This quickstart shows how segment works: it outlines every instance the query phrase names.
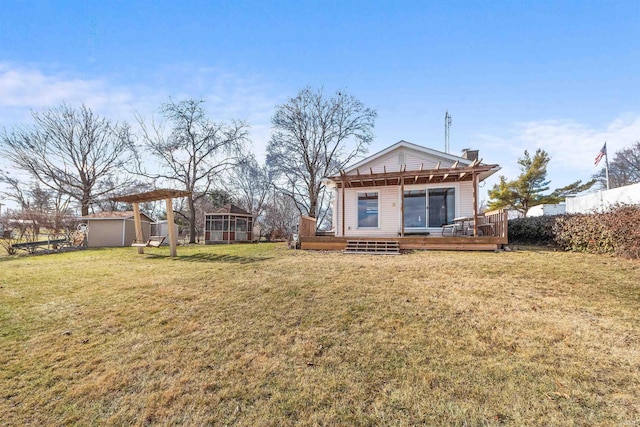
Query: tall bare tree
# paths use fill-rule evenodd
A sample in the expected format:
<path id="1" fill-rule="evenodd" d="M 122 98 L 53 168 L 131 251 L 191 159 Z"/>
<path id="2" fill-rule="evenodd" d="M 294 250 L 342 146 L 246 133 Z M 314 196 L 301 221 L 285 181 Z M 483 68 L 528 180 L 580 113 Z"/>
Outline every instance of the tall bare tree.
<path id="1" fill-rule="evenodd" d="M 269 195 L 268 201 L 265 204 L 264 214 L 259 220 L 260 230 L 261 236 L 265 236 L 269 239 L 288 239 L 292 234 L 296 232 L 296 226 L 298 222 L 299 216 L 292 198 L 278 191 Z"/>
<path id="2" fill-rule="evenodd" d="M 32 112 L 33 122 L 31 126 L 16 127 L 10 133 L 5 130 L 0 134 L 0 154 L 16 168 L 25 172 L 46 187 L 69 196 L 80 204 L 82 215 L 88 214 L 90 205 L 94 199 L 104 197 L 118 189 L 106 184 L 112 182 L 111 177 L 125 172 L 125 165 L 132 157 L 132 144 L 128 125 L 115 123 L 94 114 L 89 107 L 83 105 L 77 109 L 64 105 L 39 112 Z M 122 180 L 121 184 L 126 185 L 126 180 Z"/>
<path id="3" fill-rule="evenodd" d="M 254 155 L 248 155 L 239 165 L 232 170 L 229 179 L 230 192 L 233 194 L 237 204 L 245 210 L 258 217 L 263 213 L 269 195 L 273 189 L 273 172 L 264 165 L 260 165 L 256 160 Z"/>
<path id="4" fill-rule="evenodd" d="M 318 218 L 323 203 L 324 185 L 321 178 L 335 174 L 353 160 L 365 154 L 373 136 L 372 132 L 377 113 L 352 96 L 340 91 L 329 97 L 325 96 L 322 89 L 316 90 L 307 87 L 286 103 L 278 106 L 272 119 L 273 133 L 267 148 L 267 164 L 281 175 L 283 181 L 278 181 L 279 190 L 293 199 L 300 213 Z"/>
<path id="5" fill-rule="evenodd" d="M 638 141 L 630 147 L 628 147 L 616 152 L 613 160 L 609 160 L 609 173 L 610 187 L 613 188 L 634 184 L 640 182 L 640 141 Z M 594 176 L 606 189 L 606 175 L 605 170 L 604 168 Z"/>
<path id="6" fill-rule="evenodd" d="M 187 99 L 177 102 L 172 101 L 161 106 L 160 111 L 164 118 L 165 125 L 152 123 L 149 127 L 140 116 L 138 120 L 142 130 L 142 141 L 146 151 L 159 161 L 160 171 L 139 171 L 143 175 L 158 181 L 163 181 L 193 193 L 187 199 L 187 212 L 181 213 L 189 219 L 190 243 L 196 243 L 196 211 L 195 202 L 213 189 L 224 172 L 239 162 L 243 145 L 248 137 L 248 126 L 243 121 L 233 121 L 229 123 L 216 123 L 209 120 L 203 107 L 204 100 Z"/>

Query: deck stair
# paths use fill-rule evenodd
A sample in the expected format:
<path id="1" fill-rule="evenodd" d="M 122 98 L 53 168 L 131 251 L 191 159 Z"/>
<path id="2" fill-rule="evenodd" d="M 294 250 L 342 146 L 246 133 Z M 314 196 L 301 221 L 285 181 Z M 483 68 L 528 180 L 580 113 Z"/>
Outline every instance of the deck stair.
<path id="1" fill-rule="evenodd" d="M 365 254 L 388 255 L 400 255 L 400 245 L 398 241 L 374 240 L 348 240 L 343 253 L 348 254 Z"/>

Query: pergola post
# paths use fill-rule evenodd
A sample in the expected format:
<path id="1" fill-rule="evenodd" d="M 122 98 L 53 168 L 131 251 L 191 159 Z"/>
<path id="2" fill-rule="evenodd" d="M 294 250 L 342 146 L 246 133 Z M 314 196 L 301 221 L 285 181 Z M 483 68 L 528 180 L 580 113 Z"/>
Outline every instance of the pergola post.
<path id="1" fill-rule="evenodd" d="M 346 184 L 344 180 L 342 181 L 341 192 L 341 224 L 342 232 L 341 237 L 345 237 L 345 186 Z"/>
<path id="2" fill-rule="evenodd" d="M 474 224 L 473 231 L 474 237 L 478 237 L 478 197 L 477 193 L 478 187 L 478 175 L 473 170 L 472 174 L 473 200 L 473 208 Z"/>
<path id="3" fill-rule="evenodd" d="M 172 198 L 167 198 L 166 201 L 167 227 L 168 225 L 168 235 L 170 250 L 170 257 L 177 257 L 177 237 L 175 232 L 174 219 L 174 214 L 173 209 Z"/>
<path id="4" fill-rule="evenodd" d="M 143 237 L 140 212 L 138 203 L 163 200 L 166 200 L 167 214 L 168 236 L 169 240 L 171 257 L 177 256 L 176 245 L 177 247 L 177 238 L 174 227 L 174 215 L 172 203 L 173 198 L 180 197 L 188 197 L 192 192 L 179 190 L 163 189 L 156 189 L 148 192 L 114 197 L 110 199 L 117 202 L 133 203 L 136 231 L 136 240 L 143 241 Z M 143 247 L 138 247 L 138 254 L 144 254 Z"/>
<path id="5" fill-rule="evenodd" d="M 404 177 L 401 177 L 401 213 L 400 211 L 401 217 L 401 237 L 404 237 L 405 227 L 405 218 L 404 211 L 405 207 L 404 192 L 404 184 L 405 182 Z"/>
<path id="6" fill-rule="evenodd" d="M 144 239 L 142 228 L 140 211 L 138 202 L 133 202 L 134 218 L 136 240 L 138 243 L 143 241 Z M 144 248 L 138 245 L 138 254 L 144 254 Z"/>

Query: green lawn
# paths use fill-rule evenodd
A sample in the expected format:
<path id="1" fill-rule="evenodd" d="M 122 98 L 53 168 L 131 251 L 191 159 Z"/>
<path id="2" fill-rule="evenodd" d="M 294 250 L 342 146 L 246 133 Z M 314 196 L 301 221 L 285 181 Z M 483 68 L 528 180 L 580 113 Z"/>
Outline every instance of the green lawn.
<path id="1" fill-rule="evenodd" d="M 178 247 L 179 258 L 168 258 L 168 249 L 150 249 L 138 256 L 132 248 L 93 250 L 38 256 L 0 258 L 0 425 L 413 425 L 597 425 L 640 426 L 640 262 L 614 258 L 561 252 L 527 251 L 496 253 L 416 252 L 399 256 L 362 256 L 287 250 L 282 243 L 251 245 Z"/>

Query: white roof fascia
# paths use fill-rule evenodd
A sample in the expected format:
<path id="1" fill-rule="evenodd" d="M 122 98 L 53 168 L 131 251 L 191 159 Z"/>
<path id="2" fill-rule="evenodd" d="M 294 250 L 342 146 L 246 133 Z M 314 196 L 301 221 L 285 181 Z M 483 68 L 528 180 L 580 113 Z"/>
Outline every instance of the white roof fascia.
<path id="1" fill-rule="evenodd" d="M 479 181 L 483 181 L 488 178 L 502 169 L 501 167 L 497 167 L 495 168 L 490 170 L 486 172 L 483 172 L 479 174 Z"/>

